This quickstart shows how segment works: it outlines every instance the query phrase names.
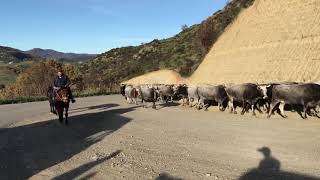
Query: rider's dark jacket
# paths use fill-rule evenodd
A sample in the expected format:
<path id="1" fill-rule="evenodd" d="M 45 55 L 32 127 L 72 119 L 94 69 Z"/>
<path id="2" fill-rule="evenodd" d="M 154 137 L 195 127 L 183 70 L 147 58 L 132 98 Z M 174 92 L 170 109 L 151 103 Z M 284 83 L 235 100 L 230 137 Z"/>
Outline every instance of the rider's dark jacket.
<path id="1" fill-rule="evenodd" d="M 70 86 L 71 82 L 69 78 L 67 78 L 69 77 L 63 74 L 61 77 L 57 76 L 55 78 L 53 84 L 54 87 L 66 87 Z"/>

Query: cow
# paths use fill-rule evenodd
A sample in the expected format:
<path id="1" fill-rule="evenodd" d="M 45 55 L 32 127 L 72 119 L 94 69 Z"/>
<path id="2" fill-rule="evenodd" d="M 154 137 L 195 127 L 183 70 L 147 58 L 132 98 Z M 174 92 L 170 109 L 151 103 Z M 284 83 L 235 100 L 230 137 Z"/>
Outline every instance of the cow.
<path id="1" fill-rule="evenodd" d="M 137 88 L 138 95 L 141 99 L 141 103 L 142 103 L 144 108 L 148 107 L 143 103 L 149 102 L 152 102 L 153 103 L 152 108 L 155 109 L 156 107 L 155 103 L 157 100 L 158 99 L 157 94 L 155 88 L 150 86 L 144 85 Z"/>
<path id="2" fill-rule="evenodd" d="M 126 84 L 121 84 L 120 87 L 120 92 L 122 95 L 123 96 L 126 98 L 125 95 L 125 90 Z"/>
<path id="3" fill-rule="evenodd" d="M 192 107 L 193 107 L 193 102 L 195 102 L 195 106 L 198 106 L 199 100 L 200 99 L 198 93 L 198 87 L 196 86 L 188 86 L 187 90 L 188 98 L 189 106 Z"/>
<path id="4" fill-rule="evenodd" d="M 183 107 L 186 103 L 187 105 L 189 104 L 188 97 L 188 86 L 185 84 L 176 84 L 178 85 L 174 85 L 173 88 L 174 93 L 177 98 L 182 99 L 182 105 Z"/>
<path id="5" fill-rule="evenodd" d="M 220 111 L 224 111 L 226 106 L 225 102 L 226 103 L 228 102 L 228 98 L 227 94 L 223 85 L 214 86 L 210 85 L 205 85 L 207 86 L 198 87 L 198 94 L 200 99 L 198 107 L 200 109 L 204 106 L 206 111 L 213 101 L 218 103 L 218 108 Z M 208 101 L 208 104 L 205 105 L 205 101 Z"/>
<path id="6" fill-rule="evenodd" d="M 267 117 L 270 118 L 272 113 L 277 106 L 279 105 L 280 113 L 280 115 L 284 118 L 288 117 L 284 114 L 284 107 L 286 104 L 293 105 L 302 105 L 304 114 L 300 114 L 303 119 L 307 118 L 307 113 L 310 112 L 310 109 L 315 109 L 315 111 L 320 104 L 320 85 L 312 83 L 307 83 L 305 84 L 291 84 L 277 85 L 272 88 L 272 102 L 270 108 L 270 110 Z"/>
<path id="7" fill-rule="evenodd" d="M 259 99 L 267 99 L 267 95 L 258 85 L 250 83 L 244 83 L 246 84 L 235 85 L 226 88 L 226 92 L 228 96 L 229 100 L 228 104 L 231 109 L 231 112 L 237 113 L 236 110 L 235 102 L 240 102 L 242 105 L 242 109 L 243 107 L 241 114 L 243 115 L 246 111 L 247 105 L 251 105 L 252 113 L 255 117 L 255 111 L 256 103 L 257 103 Z M 261 113 L 262 113 L 260 109 L 258 109 Z"/>
<path id="8" fill-rule="evenodd" d="M 280 83 L 274 83 L 264 84 L 260 84 L 258 85 L 261 90 L 262 90 L 264 94 L 267 94 L 267 98 L 265 99 L 261 99 L 259 100 L 257 105 L 260 110 L 260 106 L 263 106 L 267 113 L 269 113 L 270 109 L 270 108 L 272 97 L 272 89 L 274 86 L 283 84 L 287 85 L 294 84 L 299 84 L 296 82 L 284 82 Z"/>
<path id="9" fill-rule="evenodd" d="M 174 92 L 173 85 L 169 85 L 161 84 L 162 85 L 158 85 L 154 86 L 155 89 L 158 94 L 159 97 L 161 102 L 165 102 L 164 101 L 167 103 L 168 103 L 170 98 L 170 102 L 173 102 L 174 94 L 175 96 Z"/>
<path id="10" fill-rule="evenodd" d="M 124 96 L 128 103 L 133 103 L 137 104 L 137 99 L 138 93 L 136 88 L 131 85 L 123 84 L 120 86 L 121 92 L 121 94 Z"/>

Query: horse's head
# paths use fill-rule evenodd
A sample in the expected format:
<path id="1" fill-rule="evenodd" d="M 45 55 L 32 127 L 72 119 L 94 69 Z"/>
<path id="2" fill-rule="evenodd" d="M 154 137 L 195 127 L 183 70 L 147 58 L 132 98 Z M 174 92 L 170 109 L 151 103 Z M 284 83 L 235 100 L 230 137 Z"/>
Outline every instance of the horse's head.
<path id="1" fill-rule="evenodd" d="M 69 93 L 68 88 L 60 88 L 62 89 L 58 90 L 57 95 L 59 99 L 65 103 L 69 102 Z"/>

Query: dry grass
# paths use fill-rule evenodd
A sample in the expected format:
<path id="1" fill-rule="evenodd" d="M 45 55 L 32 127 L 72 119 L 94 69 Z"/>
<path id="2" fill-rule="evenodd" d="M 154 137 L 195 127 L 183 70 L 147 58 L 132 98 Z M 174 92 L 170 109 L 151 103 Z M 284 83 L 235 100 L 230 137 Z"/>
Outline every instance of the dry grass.
<path id="1" fill-rule="evenodd" d="M 208 54 L 203 62 L 191 77 L 189 81 L 193 83 L 232 83 L 255 82 L 263 83 L 268 82 L 291 81 L 303 82 L 314 81 L 319 81 L 320 77 L 320 31 L 319 20 L 320 4 L 318 0 L 303 0 L 299 1 L 285 0 L 256 0 L 252 6 L 240 13 L 237 19 L 220 37 Z"/>

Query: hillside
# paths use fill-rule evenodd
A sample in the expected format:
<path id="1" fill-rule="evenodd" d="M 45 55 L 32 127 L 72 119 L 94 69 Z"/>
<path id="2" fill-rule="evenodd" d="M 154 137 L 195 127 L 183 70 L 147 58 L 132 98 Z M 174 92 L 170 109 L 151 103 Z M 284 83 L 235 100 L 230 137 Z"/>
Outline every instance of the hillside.
<path id="1" fill-rule="evenodd" d="M 33 56 L 23 52 L 24 51 L 20 51 L 20 50 L 8 47 L 0 46 L 0 62 L 5 63 L 12 62 L 16 62 L 16 63 L 32 59 L 33 57 Z"/>
<path id="2" fill-rule="evenodd" d="M 83 61 L 87 61 L 94 58 L 97 55 L 93 54 L 83 54 L 69 53 L 65 53 L 57 51 L 51 49 L 47 49 L 35 48 L 24 52 L 33 56 L 45 59 L 53 59 L 63 61 L 72 62 Z"/>
<path id="3" fill-rule="evenodd" d="M 99 87 L 110 83 L 118 83 L 143 74 L 153 71 L 165 69 L 173 70 L 179 73 L 184 77 L 190 76 L 202 61 L 205 56 L 212 45 L 224 31 L 227 26 L 235 19 L 241 10 L 250 6 L 253 2 L 253 0 L 234 0 L 229 2 L 225 8 L 215 13 L 207 19 L 200 23 L 184 29 L 179 33 L 173 37 L 167 39 L 159 40 L 156 39 L 151 42 L 138 46 L 133 46 L 113 49 L 99 55 L 92 61 L 86 64 L 82 65 L 82 69 L 90 80 L 89 83 L 93 86 L 98 85 Z"/>
<path id="4" fill-rule="evenodd" d="M 262 83 L 269 82 L 292 81 L 304 82 L 320 80 L 320 53 L 319 49 L 320 33 L 320 26 L 318 22 L 320 9 L 320 4 L 318 0 L 302 0 L 298 1 L 286 0 L 256 0 L 252 6 L 240 13 L 237 19 L 220 37 L 208 54 L 202 63 L 190 79 L 190 83 L 212 83 L 214 84 L 227 83 L 257 82 Z"/>

